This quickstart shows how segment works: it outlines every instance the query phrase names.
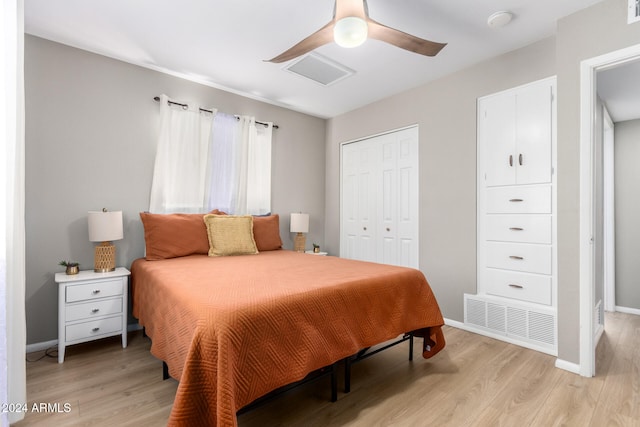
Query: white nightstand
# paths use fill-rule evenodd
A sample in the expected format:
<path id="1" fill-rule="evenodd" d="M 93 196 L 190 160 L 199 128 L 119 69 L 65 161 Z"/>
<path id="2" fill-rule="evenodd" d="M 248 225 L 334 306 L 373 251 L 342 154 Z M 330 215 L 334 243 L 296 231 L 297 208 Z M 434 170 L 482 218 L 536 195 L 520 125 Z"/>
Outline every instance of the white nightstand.
<path id="1" fill-rule="evenodd" d="M 323 256 L 327 256 L 329 254 L 326 252 L 314 252 L 313 250 L 309 250 L 304 252 L 307 254 Z"/>
<path id="2" fill-rule="evenodd" d="M 81 271 L 75 275 L 68 275 L 63 272 L 55 274 L 55 280 L 59 285 L 58 363 L 64 363 L 65 347 L 70 345 L 121 334 L 123 348 L 127 347 L 128 277 L 131 273 L 125 268 L 116 268 L 115 272 L 99 273 L 89 270 Z"/>

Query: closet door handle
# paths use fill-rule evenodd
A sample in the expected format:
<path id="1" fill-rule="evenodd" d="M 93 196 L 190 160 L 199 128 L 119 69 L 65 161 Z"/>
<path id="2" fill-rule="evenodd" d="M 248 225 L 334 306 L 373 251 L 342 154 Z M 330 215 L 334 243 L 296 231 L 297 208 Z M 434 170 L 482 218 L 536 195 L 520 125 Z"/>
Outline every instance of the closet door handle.
<path id="1" fill-rule="evenodd" d="M 508 284 L 509 287 L 517 289 L 523 289 L 523 286 L 522 285 L 514 284 Z"/>
<path id="2" fill-rule="evenodd" d="M 367 229 L 367 227 L 363 227 L 363 230 L 366 231 Z"/>
<path id="3" fill-rule="evenodd" d="M 387 226 L 386 231 L 389 232 L 390 230 L 389 226 L 388 228 Z"/>
<path id="4" fill-rule="evenodd" d="M 509 155 L 509 166 L 512 167 L 513 167 L 513 155 Z"/>
<path id="5" fill-rule="evenodd" d="M 516 231 L 523 231 L 523 228 L 519 227 L 510 227 L 509 230 Z"/>
<path id="6" fill-rule="evenodd" d="M 509 256 L 510 259 L 517 260 L 523 260 L 525 259 L 521 256 L 518 256 L 513 255 Z"/>
<path id="7" fill-rule="evenodd" d="M 525 200 L 517 198 L 513 198 L 513 199 L 508 200 L 511 202 L 522 202 Z"/>
<path id="8" fill-rule="evenodd" d="M 519 165 L 522 166 L 523 164 L 523 156 L 521 152 L 519 155 Z"/>

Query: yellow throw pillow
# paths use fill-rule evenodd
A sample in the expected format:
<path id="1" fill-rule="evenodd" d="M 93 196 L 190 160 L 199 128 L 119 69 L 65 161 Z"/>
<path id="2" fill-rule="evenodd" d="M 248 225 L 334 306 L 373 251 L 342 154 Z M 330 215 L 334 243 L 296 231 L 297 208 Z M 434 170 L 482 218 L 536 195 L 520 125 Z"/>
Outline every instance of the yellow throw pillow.
<path id="1" fill-rule="evenodd" d="M 240 216 L 207 214 L 204 217 L 209 243 L 209 256 L 223 256 L 234 255 L 257 254 L 258 252 L 253 234 L 253 216 Z"/>

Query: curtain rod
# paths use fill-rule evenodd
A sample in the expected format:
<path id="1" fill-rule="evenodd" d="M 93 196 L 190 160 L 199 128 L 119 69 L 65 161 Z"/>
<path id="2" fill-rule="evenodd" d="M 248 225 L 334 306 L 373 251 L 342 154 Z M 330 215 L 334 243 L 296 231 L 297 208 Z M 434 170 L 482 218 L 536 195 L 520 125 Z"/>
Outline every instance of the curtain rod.
<path id="1" fill-rule="evenodd" d="M 183 107 L 184 109 L 188 109 L 188 104 L 182 103 L 181 103 L 174 101 L 168 100 L 168 104 L 171 104 Z M 208 109 L 200 108 L 198 109 L 203 112 L 213 113 L 213 111 Z M 262 124 L 260 125 L 268 126 L 268 123 L 263 122 L 259 121 L 255 121 L 255 123 Z M 159 102 L 161 97 L 158 96 L 154 97 L 154 101 Z M 278 125 L 274 124 L 271 126 L 275 129 L 278 129 L 279 127 Z M 239 119 L 238 115 L 236 117 Z"/>

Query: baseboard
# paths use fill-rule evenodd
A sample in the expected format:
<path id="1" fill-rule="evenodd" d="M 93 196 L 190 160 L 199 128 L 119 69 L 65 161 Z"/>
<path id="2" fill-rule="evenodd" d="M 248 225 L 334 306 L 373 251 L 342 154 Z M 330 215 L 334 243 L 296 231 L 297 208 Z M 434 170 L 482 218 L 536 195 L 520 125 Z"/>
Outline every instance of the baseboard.
<path id="1" fill-rule="evenodd" d="M 562 369 L 570 372 L 576 374 L 580 375 L 580 365 L 557 358 L 555 364 L 556 368 Z"/>
<path id="2" fill-rule="evenodd" d="M 58 346 L 58 339 L 54 340 L 36 343 L 26 345 L 26 354 L 46 350 L 50 348 Z M 128 324 L 127 327 L 128 332 L 137 331 L 135 330 L 140 330 L 143 328 L 137 323 L 133 324 Z"/>
<path id="3" fill-rule="evenodd" d="M 460 329 L 467 330 L 465 327 L 464 323 L 462 322 L 457 321 L 445 318 L 444 319 L 445 325 L 453 327 Z"/>
<path id="4" fill-rule="evenodd" d="M 623 313 L 636 315 L 640 315 L 640 309 L 625 307 L 619 306 L 615 306 L 615 311 Z"/>

